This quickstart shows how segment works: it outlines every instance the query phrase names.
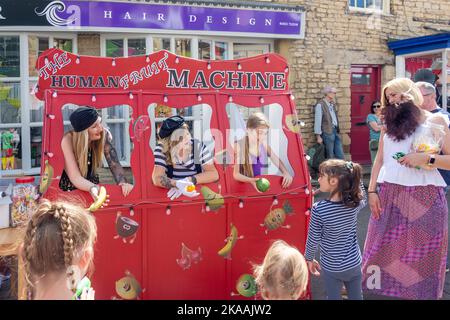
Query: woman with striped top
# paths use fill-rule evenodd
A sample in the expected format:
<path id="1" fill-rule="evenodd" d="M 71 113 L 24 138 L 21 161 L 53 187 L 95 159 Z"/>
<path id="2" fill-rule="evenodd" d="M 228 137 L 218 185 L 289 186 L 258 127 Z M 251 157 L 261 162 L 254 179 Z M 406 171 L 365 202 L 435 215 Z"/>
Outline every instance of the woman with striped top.
<path id="1" fill-rule="evenodd" d="M 179 116 L 173 116 L 163 121 L 162 125 L 159 131 L 159 141 L 154 151 L 154 167 L 152 177 L 153 182 L 156 186 L 169 189 L 168 196 L 172 201 L 182 195 L 194 197 L 200 194 L 195 191 L 187 191 L 187 187 L 198 183 L 202 184 L 214 182 L 219 179 L 218 173 L 213 162 L 213 156 L 204 144 L 197 140 L 192 138 L 188 126 L 183 118 Z"/>
<path id="2" fill-rule="evenodd" d="M 361 254 L 357 239 L 357 216 L 359 212 L 367 203 L 367 199 L 362 182 L 362 167 L 358 164 L 337 159 L 331 159 L 322 163 L 319 168 L 319 177 L 320 191 L 330 193 L 329 199 L 315 203 L 312 210 L 308 233 L 305 255 L 310 272 L 317 277 L 321 272 L 325 282 L 327 295 L 329 300 L 341 300 L 341 287 L 345 285 L 350 300 L 362 300 L 362 287 Z M 320 242 L 320 265 L 313 257 Z"/>

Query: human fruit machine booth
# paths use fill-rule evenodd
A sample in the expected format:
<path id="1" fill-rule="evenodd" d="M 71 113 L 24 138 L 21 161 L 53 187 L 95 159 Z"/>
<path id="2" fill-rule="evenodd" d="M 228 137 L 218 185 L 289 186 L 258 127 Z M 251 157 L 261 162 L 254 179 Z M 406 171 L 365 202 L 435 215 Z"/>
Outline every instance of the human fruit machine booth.
<path id="1" fill-rule="evenodd" d="M 288 87 L 289 66 L 283 57 L 272 53 L 237 60 L 217 61 L 197 60 L 176 55 L 163 50 L 148 55 L 118 58 L 82 56 L 52 48 L 41 53 L 36 65 L 40 78 L 32 91 L 38 99 L 45 101 L 40 188 L 43 197 L 76 202 L 90 209 L 97 218 L 98 234 L 94 255 L 95 273 L 91 276 L 97 299 L 256 299 L 259 293 L 252 277 L 252 265 L 262 261 L 268 248 L 275 239 L 282 239 L 304 252 L 312 198 L 310 178 L 300 129 L 303 124 L 298 120 L 293 96 Z M 126 197 L 113 177 L 106 161 L 98 171 L 100 182 L 100 194 L 95 203 L 89 192 L 77 190 L 63 191 L 59 185 L 65 162 L 61 146 L 63 135 L 71 129 L 69 115 L 79 106 L 90 106 L 97 110 L 112 142 L 118 160 L 129 183 L 134 187 Z M 195 185 L 195 198 L 182 194 L 168 198 L 168 189 L 154 184 L 155 150 L 158 145 L 158 131 L 163 120 L 176 115 L 183 117 L 192 137 L 203 144 L 211 156 L 218 178 L 210 183 Z M 270 147 L 271 155 L 260 163 L 260 171 L 251 184 L 237 180 L 234 174 L 238 165 L 236 148 L 238 141 L 248 139 L 247 119 L 255 113 L 262 113 L 269 123 L 265 145 Z M 272 155 L 276 155 L 285 168 L 283 174 Z M 288 188 L 283 183 L 286 174 L 293 178 Z M 101 204 L 107 197 L 109 201 L 107 207 Z M 311 298 L 309 289 L 304 298 Z"/>

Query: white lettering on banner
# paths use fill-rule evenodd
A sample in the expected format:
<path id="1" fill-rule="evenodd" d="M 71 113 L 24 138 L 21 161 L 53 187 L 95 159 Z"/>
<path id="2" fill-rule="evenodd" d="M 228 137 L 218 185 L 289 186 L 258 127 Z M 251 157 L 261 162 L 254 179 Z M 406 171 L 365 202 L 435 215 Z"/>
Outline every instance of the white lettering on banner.
<path id="1" fill-rule="evenodd" d="M 143 20 L 146 20 L 146 12 L 143 12 Z"/>
<path id="2" fill-rule="evenodd" d="M 112 11 L 104 11 L 104 18 L 107 19 L 111 19 L 112 17 Z"/>
<path id="3" fill-rule="evenodd" d="M 249 20 L 249 24 L 251 25 L 255 25 L 256 22 L 254 18 L 252 18 Z"/>
<path id="4" fill-rule="evenodd" d="M 129 12 L 126 12 L 125 16 L 124 17 L 125 20 L 131 20 L 131 17 Z"/>
<path id="5" fill-rule="evenodd" d="M 192 22 L 190 23 L 195 22 L 196 22 L 197 18 L 197 16 L 193 15 L 189 15 L 189 22 Z"/>
<path id="6" fill-rule="evenodd" d="M 228 22 L 227 17 L 223 17 L 222 19 L 222 23 L 225 24 L 229 23 Z"/>
<path id="7" fill-rule="evenodd" d="M 266 26 L 270 25 L 271 27 L 272 23 L 272 19 L 265 19 L 265 24 Z"/>
<path id="8" fill-rule="evenodd" d="M 48 71 L 51 71 L 53 75 L 54 74 L 59 70 L 60 70 L 66 66 L 71 62 L 71 59 L 67 57 L 67 52 L 65 52 L 61 54 L 56 53 L 53 57 L 53 61 L 50 61 L 41 68 L 39 70 L 39 77 L 44 77 L 44 79 L 48 79 L 49 75 Z"/>
<path id="9" fill-rule="evenodd" d="M 165 21 L 164 16 L 164 14 L 162 13 L 158 13 L 158 21 Z"/>
<path id="10" fill-rule="evenodd" d="M 207 23 L 212 23 L 212 16 L 207 16 L 206 24 Z"/>
<path id="11" fill-rule="evenodd" d="M 6 19 L 1 13 L 2 9 L 1 5 L 0 7 L 0 19 Z"/>

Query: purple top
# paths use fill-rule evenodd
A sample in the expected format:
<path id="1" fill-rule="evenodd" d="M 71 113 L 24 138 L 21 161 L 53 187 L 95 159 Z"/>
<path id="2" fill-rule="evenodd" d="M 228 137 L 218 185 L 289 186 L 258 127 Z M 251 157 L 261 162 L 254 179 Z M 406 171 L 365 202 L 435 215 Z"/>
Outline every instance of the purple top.
<path id="1" fill-rule="evenodd" d="M 254 177 L 261 175 L 261 170 L 262 168 L 267 166 L 268 162 L 267 155 L 267 153 L 262 144 L 261 145 L 260 143 L 259 148 L 258 156 L 255 156 L 250 154 L 250 159 L 252 164 L 253 172 Z"/>

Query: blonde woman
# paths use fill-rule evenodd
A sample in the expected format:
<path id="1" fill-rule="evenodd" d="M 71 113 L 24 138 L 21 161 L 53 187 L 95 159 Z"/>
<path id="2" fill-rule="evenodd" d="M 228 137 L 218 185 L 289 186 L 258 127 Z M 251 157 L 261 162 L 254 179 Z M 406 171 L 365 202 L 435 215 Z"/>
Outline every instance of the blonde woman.
<path id="1" fill-rule="evenodd" d="M 94 199 L 98 196 L 99 186 L 98 188 L 99 179 L 96 170 L 102 166 L 102 160 L 104 155 L 117 184 L 121 185 L 122 193 L 125 197 L 131 192 L 133 185 L 129 184 L 125 177 L 124 171 L 119 162 L 116 151 L 111 142 L 111 138 L 101 124 L 101 119 L 95 109 L 90 107 L 79 107 L 70 115 L 70 120 L 73 130 L 66 133 L 63 137 L 61 144 L 65 162 L 65 168 L 62 173 L 59 185 L 61 190 L 66 191 L 71 191 L 77 189 L 90 192 Z"/>
<path id="2" fill-rule="evenodd" d="M 186 188 L 197 184 L 204 184 L 214 182 L 218 180 L 219 176 L 213 162 L 213 156 L 204 144 L 197 140 L 192 138 L 188 126 L 183 118 L 179 116 L 174 116 L 164 120 L 158 133 L 159 139 L 158 144 L 154 151 L 154 166 L 152 175 L 152 179 L 155 186 L 169 189 L 168 196 L 172 201 L 182 195 L 194 197 L 200 194 L 193 191 L 187 191 Z"/>
<path id="3" fill-rule="evenodd" d="M 254 265 L 254 276 L 261 295 L 266 300 L 297 300 L 305 293 L 308 283 L 308 268 L 304 257 L 296 248 L 291 246 L 282 240 L 276 240 L 271 246 L 267 252 L 262 265 Z"/>
<path id="4" fill-rule="evenodd" d="M 447 185 L 437 169 L 438 164 L 434 156 L 421 153 L 419 158 L 425 157 L 430 170 L 414 168 L 422 163 L 415 163 L 417 154 L 408 155 L 397 160 L 393 157 L 397 152 L 410 153 L 415 134 L 419 134 L 427 121 L 440 122 L 446 133 L 442 150 L 446 154 L 450 154 L 450 136 L 447 123 L 441 115 L 435 115 L 420 109 L 423 98 L 417 86 L 408 78 L 398 78 L 387 83 L 382 91 L 382 114 L 385 125 L 382 129 L 379 144 L 379 148 L 373 167 L 368 191 L 370 208 L 372 213 L 369 223 L 363 257 L 363 285 L 365 294 L 390 296 L 398 298 L 416 300 L 441 298 L 443 293 L 448 240 L 448 207 L 444 189 Z M 375 275 L 374 265 L 378 271 Z M 374 281 L 374 275 L 379 281 Z"/>
<path id="5" fill-rule="evenodd" d="M 281 172 L 283 176 L 282 187 L 286 188 L 290 186 L 293 180 L 286 167 L 282 161 L 276 156 L 267 142 L 268 138 L 268 131 L 270 127 L 269 123 L 263 113 L 257 112 L 249 116 L 246 127 L 246 136 L 235 144 L 235 162 L 233 174 L 235 180 L 246 183 L 249 183 L 259 192 L 256 185 L 257 177 L 262 174 L 262 168 L 268 166 L 268 156 L 272 162 Z"/>

